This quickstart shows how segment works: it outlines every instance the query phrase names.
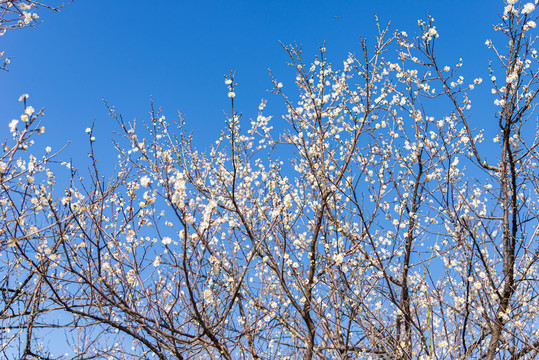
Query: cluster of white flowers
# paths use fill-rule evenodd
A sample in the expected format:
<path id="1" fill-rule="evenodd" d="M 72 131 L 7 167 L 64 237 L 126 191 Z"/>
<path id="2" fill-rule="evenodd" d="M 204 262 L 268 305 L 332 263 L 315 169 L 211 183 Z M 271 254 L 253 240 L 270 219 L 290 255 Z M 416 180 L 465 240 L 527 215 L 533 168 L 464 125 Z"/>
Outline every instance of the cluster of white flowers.
<path id="1" fill-rule="evenodd" d="M 229 90 L 228 95 L 229 98 L 234 98 L 236 95 L 234 91 L 235 83 L 234 85 L 233 80 L 225 77 L 225 83 L 228 87 Z"/>
<path id="2" fill-rule="evenodd" d="M 182 172 L 178 172 L 175 179 L 173 187 L 174 187 L 174 192 L 172 198 L 172 203 L 178 207 L 178 208 L 182 208 L 185 206 L 186 192 L 186 184 L 184 178 L 184 176 Z"/>
<path id="3" fill-rule="evenodd" d="M 521 13 L 526 15 L 529 14 L 535 10 L 535 5 L 532 3 L 528 3 L 524 5 L 521 11 Z"/>
<path id="4" fill-rule="evenodd" d="M 19 121 L 20 120 L 14 119 L 9 123 L 9 128 L 11 133 L 13 133 L 17 131 L 17 125 Z"/>
<path id="5" fill-rule="evenodd" d="M 502 108 L 505 104 L 507 102 L 503 99 L 496 99 L 495 98 L 494 103 L 496 106 L 502 106 Z"/>
<path id="6" fill-rule="evenodd" d="M 169 237 L 163 237 L 162 242 L 162 244 L 166 246 L 171 244 L 172 243 L 172 239 Z"/>
<path id="7" fill-rule="evenodd" d="M 151 184 L 151 180 L 149 176 L 145 175 L 140 180 L 140 185 L 143 187 L 147 187 Z"/>

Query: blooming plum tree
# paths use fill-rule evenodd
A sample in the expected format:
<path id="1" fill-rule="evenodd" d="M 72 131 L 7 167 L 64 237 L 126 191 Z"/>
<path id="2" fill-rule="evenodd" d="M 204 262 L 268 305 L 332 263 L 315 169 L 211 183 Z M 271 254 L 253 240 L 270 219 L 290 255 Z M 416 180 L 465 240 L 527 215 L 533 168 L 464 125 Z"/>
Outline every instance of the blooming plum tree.
<path id="1" fill-rule="evenodd" d="M 312 64 L 306 63 L 298 46 L 284 46 L 296 75 L 296 92 L 273 77 L 274 93 L 281 95 L 287 109 L 282 123 L 265 114 L 265 100 L 260 104 L 258 117 L 247 124 L 236 108 L 236 85 L 233 72 L 224 79 L 231 106 L 223 134 L 204 152 L 195 147 L 182 119 L 170 123 L 161 111 L 153 108 L 148 122 L 126 122 L 112 106 L 108 110 L 121 129 L 117 142 L 118 166 L 113 176 L 103 178 L 95 160 L 93 129 L 89 127 L 91 171 L 84 177 L 70 165 L 69 185 L 61 196 L 47 164 L 59 154 L 21 155 L 40 128 L 39 113 L 25 103 L 24 131 L 16 120 L 9 125 L 14 138 L 5 144 L 0 166 L 0 192 L 3 248 L 2 322 L 14 335 L 3 332 L 7 357 L 19 346 L 22 357 L 48 358 L 44 349 L 31 348 L 35 326 L 55 327 L 73 332 L 73 359 L 105 358 L 114 359 L 238 359 L 532 359 L 539 354 L 538 202 L 538 123 L 533 116 L 539 87 L 534 4 L 508 0 L 495 30 L 500 40 L 485 42 L 494 54 L 488 81 L 477 78 L 467 84 L 459 73 L 462 60 L 452 66 L 441 64 L 435 50 L 439 35 L 432 18 L 418 22 L 419 33 L 416 37 L 378 25 L 379 35 L 372 46 L 363 41 L 358 55 L 350 54 L 339 70 L 327 61 L 324 46 Z M 470 113 L 472 93 L 487 85 L 492 88 L 494 140 L 487 141 Z"/>

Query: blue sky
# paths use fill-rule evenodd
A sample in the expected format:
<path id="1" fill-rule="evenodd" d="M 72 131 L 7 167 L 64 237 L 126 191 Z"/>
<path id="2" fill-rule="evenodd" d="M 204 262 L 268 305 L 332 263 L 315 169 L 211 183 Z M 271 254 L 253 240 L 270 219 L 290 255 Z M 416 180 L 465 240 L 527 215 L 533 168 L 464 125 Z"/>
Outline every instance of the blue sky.
<path id="1" fill-rule="evenodd" d="M 272 87 L 268 67 L 293 92 L 294 70 L 286 65 L 288 57 L 279 43 L 289 44 L 295 42 L 303 45 L 305 62 L 311 62 L 319 46 L 325 41 L 329 58 L 340 67 L 348 52 L 359 53 L 359 43 L 361 36 L 372 42 L 376 34 L 375 13 L 383 24 L 392 21 L 391 29 L 405 30 L 410 34 L 417 32 L 417 19 L 426 18 L 427 12 L 434 17 L 440 37 L 437 43 L 438 57 L 451 66 L 461 57 L 464 61 L 463 74 L 468 82 L 479 76 L 487 78 L 487 58 L 492 55 L 484 45 L 485 39 L 493 36 L 492 26 L 498 19 L 498 13 L 503 7 L 502 1 L 482 0 L 394 1 L 291 1 L 203 1 L 76 0 L 59 13 L 42 10 L 38 13 L 44 22 L 35 28 L 12 32 L 2 37 L 2 49 L 14 57 L 8 73 L 1 73 L 0 106 L 3 124 L 0 128 L 0 140 L 8 137 L 8 121 L 21 115 L 22 105 L 17 100 L 22 93 L 30 93 L 30 104 L 36 108 L 45 107 L 46 144 L 58 148 L 69 140 L 73 141 L 67 156 L 78 156 L 87 153 L 88 145 L 84 130 L 95 117 L 97 145 L 104 149 L 110 147 L 113 131 L 118 129 L 107 114 L 102 97 L 116 107 L 126 120 L 147 119 L 152 95 L 157 106 L 162 106 L 169 120 L 182 113 L 201 146 L 206 146 L 216 138 L 224 124 L 224 113 L 229 107 L 223 76 L 231 69 L 236 71 L 238 108 L 247 118 L 255 116 L 261 98 L 268 99 L 268 114 L 278 115 L 282 105 L 280 98 L 265 91 Z M 489 114 L 494 112 L 491 98 L 485 98 Z"/>

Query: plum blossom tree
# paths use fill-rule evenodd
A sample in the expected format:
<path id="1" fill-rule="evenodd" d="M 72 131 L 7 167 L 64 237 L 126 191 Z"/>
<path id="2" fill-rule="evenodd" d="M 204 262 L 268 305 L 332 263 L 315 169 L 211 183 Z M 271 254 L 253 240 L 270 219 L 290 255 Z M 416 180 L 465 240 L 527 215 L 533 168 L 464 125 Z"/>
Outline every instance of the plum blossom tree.
<path id="1" fill-rule="evenodd" d="M 239 359 L 534 359 L 539 353 L 539 309 L 537 184 L 538 138 L 534 109 L 539 86 L 535 28 L 535 4 L 508 0 L 495 30 L 498 40 L 485 42 L 493 54 L 488 82 L 478 78 L 466 83 L 460 73 L 462 60 L 450 67 L 441 63 L 434 50 L 439 36 L 432 18 L 419 22 L 418 36 L 378 26 L 379 34 L 373 45 L 363 41 L 358 55 L 350 54 L 339 70 L 327 61 L 324 46 L 312 64 L 305 63 L 299 46 L 284 46 L 296 75 L 296 93 L 273 77 L 274 93 L 281 95 L 287 109 L 282 123 L 265 114 L 265 100 L 260 104 L 258 117 L 247 123 L 235 107 L 236 86 L 233 72 L 224 79 L 231 105 L 225 128 L 213 146 L 203 152 L 195 147 L 182 119 L 170 123 L 160 110 L 153 109 L 147 123 L 126 122 L 113 106 L 108 112 L 119 123 L 118 166 L 114 175 L 104 179 L 95 161 L 93 128 L 89 128 L 91 167 L 84 176 L 70 165 L 70 182 L 61 196 L 47 164 L 54 156 L 16 158 L 39 128 L 36 112 L 25 104 L 26 130 L 10 125 L 14 138 L 4 146 L 0 179 L 5 256 L 1 258 L 4 274 L 4 325 L 14 318 L 21 323 L 5 349 L 30 342 L 35 324 L 71 331 L 73 359 L 107 358 L 112 359 Z M 489 82 L 493 105 L 494 140 L 486 140 L 470 112 L 472 93 L 486 86 Z M 27 344 L 21 348 L 24 358 L 39 355 Z"/>

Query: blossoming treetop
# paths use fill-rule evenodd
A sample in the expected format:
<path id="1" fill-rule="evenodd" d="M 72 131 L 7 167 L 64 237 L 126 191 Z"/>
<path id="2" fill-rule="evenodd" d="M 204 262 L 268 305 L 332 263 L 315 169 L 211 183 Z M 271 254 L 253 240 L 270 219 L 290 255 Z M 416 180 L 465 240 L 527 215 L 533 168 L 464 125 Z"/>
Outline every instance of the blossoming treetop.
<path id="1" fill-rule="evenodd" d="M 495 29 L 506 39 L 499 45 L 489 39 L 486 44 L 494 55 L 489 78 L 466 81 L 458 72 L 463 63 L 441 64 L 434 48 L 441 40 L 431 18 L 419 22 L 418 36 L 382 27 L 372 46 L 366 41 L 337 68 L 327 61 L 324 47 L 312 64 L 305 62 L 298 47 L 285 47 L 296 75 L 295 90 L 273 78 L 274 92 L 281 95 L 288 111 L 280 122 L 267 115 L 262 101 L 257 118 L 246 122 L 236 108 L 237 86 L 232 73 L 224 81 L 231 105 L 223 135 L 206 152 L 195 148 L 184 128 L 184 118 L 172 123 L 156 109 L 145 123 L 126 122 L 114 108 L 108 108 L 122 131 L 117 140 L 119 159 L 116 173 L 104 179 L 95 159 L 93 129 L 88 127 L 91 167 L 87 175 L 68 164 L 71 176 L 65 189 L 57 187 L 51 162 L 62 154 L 32 154 L 32 138 L 39 133 L 41 113 L 30 107 L 23 95 L 24 115 L 9 125 L 13 138 L 6 143 L 0 160 L 2 261 L 4 275 L 2 304 L 4 351 L 8 356 L 49 358 L 41 342 L 42 328 L 72 331 L 74 358 L 135 358 L 370 359 L 518 359 L 531 358 L 539 352 L 537 245 L 537 123 L 533 117 L 538 87 L 534 4 L 509 0 Z M 472 93 L 490 87 L 496 138 L 486 140 L 470 112 Z"/>

